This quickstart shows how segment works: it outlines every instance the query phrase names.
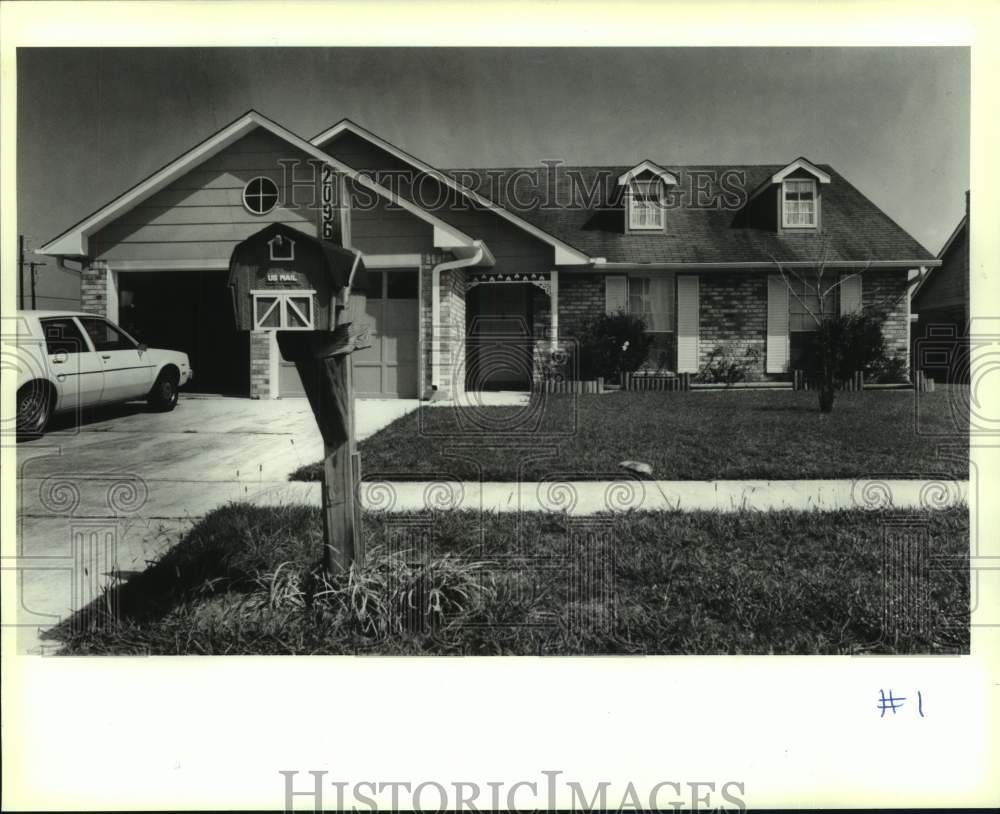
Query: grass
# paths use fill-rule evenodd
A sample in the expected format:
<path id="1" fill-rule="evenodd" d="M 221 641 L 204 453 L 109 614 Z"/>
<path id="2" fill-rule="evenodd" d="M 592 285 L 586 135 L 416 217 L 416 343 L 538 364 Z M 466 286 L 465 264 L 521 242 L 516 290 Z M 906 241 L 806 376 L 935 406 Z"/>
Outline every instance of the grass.
<path id="1" fill-rule="evenodd" d="M 421 407 L 360 444 L 365 477 L 391 480 L 426 479 L 433 476 L 492 481 L 540 480 L 548 476 L 583 480 L 621 477 L 620 461 L 635 460 L 652 464 L 654 478 L 666 480 L 780 479 L 968 477 L 968 421 L 959 415 L 965 403 L 962 391 L 943 389 L 918 396 L 911 391 L 874 391 L 839 394 L 833 414 L 819 414 L 815 393 L 784 391 L 661 393 L 615 393 L 598 396 L 547 396 L 528 407 Z M 312 463 L 291 474 L 292 480 L 320 480 L 322 466 Z M 944 442 L 959 448 L 946 457 L 937 451 Z"/>
<path id="2" fill-rule="evenodd" d="M 266 507 L 232 503 L 207 516 L 157 564 L 118 588 L 112 595 L 118 616 L 101 615 L 89 607 L 51 633 L 69 654 L 447 654 L 460 655 L 967 653 L 969 649 L 968 512 L 964 507 L 920 514 L 895 512 L 633 513 L 582 519 L 558 515 L 454 512 L 365 516 L 364 529 L 370 553 L 365 567 L 330 582 L 316 568 L 322 534 L 319 510 L 304 506 Z M 882 532 L 902 524 L 909 539 L 924 537 L 933 556 L 910 606 L 884 616 L 884 598 L 901 594 L 885 585 Z M 912 625 L 918 611 L 927 624 Z"/>

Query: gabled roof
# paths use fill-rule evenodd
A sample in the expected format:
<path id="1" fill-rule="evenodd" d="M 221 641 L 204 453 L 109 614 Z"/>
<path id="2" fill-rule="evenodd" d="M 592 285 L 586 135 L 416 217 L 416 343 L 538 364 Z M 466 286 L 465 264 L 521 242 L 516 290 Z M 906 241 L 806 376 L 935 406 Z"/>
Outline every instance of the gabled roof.
<path id="1" fill-rule="evenodd" d="M 958 236 L 968 227 L 968 213 L 966 213 L 955 228 L 938 253 L 937 257 L 942 263 L 937 267 L 932 268 L 922 275 L 917 284 L 912 291 L 911 300 L 915 302 L 918 295 L 938 269 L 943 264 L 943 260 Z"/>
<path id="2" fill-rule="evenodd" d="M 803 170 L 813 175 L 821 184 L 829 184 L 831 180 L 831 176 L 804 157 L 800 157 L 784 167 L 774 174 L 771 178 L 771 183 L 780 183 L 789 175 L 796 171 Z"/>
<path id="3" fill-rule="evenodd" d="M 298 149 L 344 173 L 357 183 L 364 186 L 433 226 L 435 244 L 442 247 L 471 246 L 474 240 L 460 230 L 328 155 L 300 137 L 256 111 L 251 110 L 157 171 L 38 249 L 37 253 L 49 255 L 84 256 L 88 254 L 87 243 L 89 236 L 168 185 L 175 180 L 257 128 L 265 129 Z"/>
<path id="4" fill-rule="evenodd" d="M 658 177 L 666 184 L 675 185 L 678 183 L 676 176 L 660 167 L 653 162 L 647 159 L 619 176 L 617 180 L 618 186 L 623 186 L 627 184 L 636 177 L 646 172 L 650 172 Z"/>
<path id="5" fill-rule="evenodd" d="M 775 259 L 788 263 L 815 264 L 826 245 L 829 262 L 910 267 L 939 264 L 930 253 L 863 194 L 826 164 L 817 167 L 832 180 L 824 189 L 822 231 L 805 234 L 778 234 L 775 229 L 747 224 L 738 208 L 723 206 L 708 208 L 681 194 L 676 205 L 667 210 L 665 232 L 653 234 L 624 231 L 622 206 L 614 197 L 616 179 L 630 168 L 618 166 L 559 167 L 553 179 L 544 167 L 449 170 L 464 177 L 477 178 L 477 183 L 497 196 L 497 202 L 594 258 L 605 258 L 607 263 L 672 265 L 687 268 L 705 265 L 732 267 L 772 267 Z M 678 178 L 681 192 L 693 185 L 693 180 L 713 179 L 705 193 L 716 196 L 726 195 L 726 173 L 742 173 L 744 190 L 753 190 L 785 168 L 780 165 L 729 165 L 663 166 Z M 505 190 L 523 200 L 556 198 L 562 206 L 518 209 L 512 194 L 503 195 Z M 587 202 L 585 190 L 601 189 L 604 195 Z"/>
<path id="6" fill-rule="evenodd" d="M 804 157 L 799 157 L 789 164 L 780 168 L 769 177 L 764 178 L 750 194 L 747 201 L 752 201 L 766 190 L 771 188 L 776 184 L 782 183 L 786 177 L 797 171 L 802 170 L 810 173 L 822 184 L 830 184 L 831 176 L 822 170 L 819 165 L 814 164 Z"/>
<path id="7" fill-rule="evenodd" d="M 946 241 L 937 255 L 939 259 L 943 259 L 957 237 L 968 224 L 968 213 L 962 217 L 962 218 L 952 233 Z"/>
<path id="8" fill-rule="evenodd" d="M 556 264 L 588 263 L 590 258 L 574 246 L 525 219 L 515 212 L 485 197 L 476 191 L 460 183 L 454 178 L 410 154 L 352 121 L 346 118 L 311 138 L 310 143 L 320 148 L 338 135 L 346 131 L 366 140 L 416 169 L 515 225 L 554 248 Z"/>

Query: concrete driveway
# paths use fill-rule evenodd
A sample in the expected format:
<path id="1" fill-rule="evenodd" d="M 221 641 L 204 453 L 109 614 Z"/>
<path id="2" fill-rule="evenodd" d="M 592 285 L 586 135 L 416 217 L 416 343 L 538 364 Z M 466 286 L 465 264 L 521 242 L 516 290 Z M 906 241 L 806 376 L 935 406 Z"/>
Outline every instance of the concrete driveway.
<path id="1" fill-rule="evenodd" d="M 179 540 L 197 519 L 227 501 L 240 500 L 270 504 L 301 501 L 308 484 L 288 484 L 289 472 L 322 456 L 322 442 L 306 399 L 257 401 L 234 398 L 185 396 L 171 413 L 152 413 L 139 403 L 101 410 L 77 426 L 57 418 L 44 438 L 18 444 L 18 491 L 19 651 L 45 652 L 38 632 L 99 597 L 113 570 L 126 575 L 141 570 Z M 418 400 L 358 400 L 356 407 L 359 440 L 417 408 Z"/>

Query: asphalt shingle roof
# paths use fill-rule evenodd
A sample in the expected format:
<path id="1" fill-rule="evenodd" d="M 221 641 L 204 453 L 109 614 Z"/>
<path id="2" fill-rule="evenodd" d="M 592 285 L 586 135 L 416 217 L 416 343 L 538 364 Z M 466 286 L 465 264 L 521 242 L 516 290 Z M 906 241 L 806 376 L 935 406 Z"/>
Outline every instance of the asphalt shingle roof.
<path id="1" fill-rule="evenodd" d="M 622 206 L 613 200 L 616 179 L 631 167 L 559 167 L 556 173 L 542 168 L 458 169 L 444 170 L 462 183 L 553 236 L 593 257 L 604 257 L 608 262 L 681 263 L 800 261 L 817 262 L 826 243 L 828 261 L 886 261 L 934 259 L 927 250 L 829 165 L 817 165 L 831 176 L 831 183 L 821 185 L 821 232 L 779 235 L 759 222 L 747 223 L 747 216 L 731 209 L 695 207 L 691 194 L 681 195 L 678 207 L 668 210 L 666 233 L 623 233 Z M 661 166 L 679 177 L 678 189 L 690 191 L 692 181 L 699 178 L 710 199 L 721 193 L 722 172 L 736 172 L 743 178 L 744 200 L 784 166 L 778 165 Z M 604 189 L 587 204 L 584 189 Z M 540 205 L 547 195 L 559 205 Z"/>

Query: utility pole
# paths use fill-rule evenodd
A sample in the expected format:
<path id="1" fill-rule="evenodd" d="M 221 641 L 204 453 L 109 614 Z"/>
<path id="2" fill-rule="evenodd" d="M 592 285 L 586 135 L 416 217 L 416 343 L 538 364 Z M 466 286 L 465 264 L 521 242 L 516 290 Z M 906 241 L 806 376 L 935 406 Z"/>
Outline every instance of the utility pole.
<path id="1" fill-rule="evenodd" d="M 19 234 L 19 250 L 18 259 L 19 281 L 19 309 L 24 310 L 25 291 L 24 286 L 24 236 Z"/>
<path id="2" fill-rule="evenodd" d="M 31 307 L 33 311 L 37 308 L 36 301 L 36 279 L 37 275 L 36 270 L 37 268 L 44 267 L 47 263 L 32 261 L 27 264 L 30 270 L 31 302 Z"/>
<path id="3" fill-rule="evenodd" d="M 19 237 L 18 261 L 19 279 L 19 308 L 24 311 L 26 297 L 24 271 L 26 266 L 28 267 L 30 276 L 31 308 L 34 311 L 37 307 L 36 282 L 37 278 L 37 269 L 48 264 L 37 261 L 25 261 L 25 239 L 23 233 Z"/>

